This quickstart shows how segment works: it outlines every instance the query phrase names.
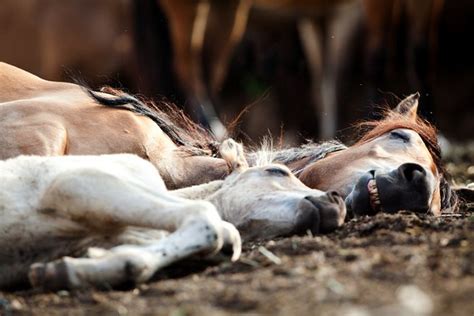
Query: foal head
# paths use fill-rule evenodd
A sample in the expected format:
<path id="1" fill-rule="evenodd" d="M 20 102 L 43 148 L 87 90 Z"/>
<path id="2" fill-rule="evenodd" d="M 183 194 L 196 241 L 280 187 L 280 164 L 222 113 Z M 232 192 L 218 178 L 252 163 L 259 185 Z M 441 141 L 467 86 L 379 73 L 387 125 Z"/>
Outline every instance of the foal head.
<path id="1" fill-rule="evenodd" d="M 387 112 L 383 120 L 365 123 L 370 128 L 354 146 L 331 154 L 325 158 L 305 167 L 300 175 L 300 179 L 310 187 L 316 187 L 323 190 L 334 190 L 344 196 L 347 208 L 355 214 L 374 214 L 380 211 L 389 212 L 395 212 L 399 210 L 408 210 L 439 215 L 441 210 L 453 206 L 455 199 L 444 176 L 444 172 L 442 167 L 436 131 L 430 124 L 418 117 L 417 112 L 419 94 L 416 93 L 401 101 L 395 109 Z"/>
<path id="2" fill-rule="evenodd" d="M 335 192 L 326 193 L 308 187 L 295 177 L 286 166 L 278 164 L 263 163 L 259 166 L 249 167 L 241 145 L 230 139 L 223 142 L 220 151 L 229 166 L 230 174 L 224 181 L 221 188 L 210 199 L 220 212 L 223 219 L 233 223 L 240 231 L 244 239 L 259 238 L 266 238 L 297 233 L 305 233 L 308 229 L 315 233 L 326 233 L 343 224 L 346 213 L 345 205 L 341 197 Z"/>

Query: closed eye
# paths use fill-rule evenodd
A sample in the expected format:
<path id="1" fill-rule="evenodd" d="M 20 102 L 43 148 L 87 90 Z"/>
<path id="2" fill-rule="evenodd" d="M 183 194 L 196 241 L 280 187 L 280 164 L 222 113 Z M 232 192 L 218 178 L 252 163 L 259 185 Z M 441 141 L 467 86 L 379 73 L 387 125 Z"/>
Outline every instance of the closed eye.
<path id="1" fill-rule="evenodd" d="M 393 131 L 391 132 L 390 133 L 390 138 L 395 139 L 401 140 L 406 143 L 410 141 L 410 135 L 401 131 Z"/>
<path id="2" fill-rule="evenodd" d="M 280 168 L 267 168 L 269 169 L 265 169 L 265 171 L 273 175 L 275 175 L 289 177 L 290 175 L 288 171 Z"/>

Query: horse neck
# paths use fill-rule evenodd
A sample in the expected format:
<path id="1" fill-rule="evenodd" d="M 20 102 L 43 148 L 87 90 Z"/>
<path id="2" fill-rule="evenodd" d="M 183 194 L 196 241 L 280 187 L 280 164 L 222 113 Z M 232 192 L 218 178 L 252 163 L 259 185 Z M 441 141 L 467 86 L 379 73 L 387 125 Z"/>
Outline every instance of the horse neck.
<path id="1" fill-rule="evenodd" d="M 297 177 L 300 180 L 309 187 L 319 189 L 325 191 L 331 189 L 331 184 L 335 184 L 333 180 L 334 178 L 334 172 L 346 168 L 349 160 L 351 159 L 339 159 L 335 157 L 339 157 L 352 153 L 346 149 L 342 149 L 337 151 L 329 153 L 323 158 L 315 161 L 309 158 L 304 158 L 293 161 L 287 165 Z"/>
<path id="2" fill-rule="evenodd" d="M 223 180 L 217 180 L 202 184 L 183 188 L 171 191 L 176 196 L 188 199 L 195 200 L 206 200 L 208 199 L 221 188 L 224 182 Z"/>
<path id="3" fill-rule="evenodd" d="M 159 168 L 161 174 L 168 188 L 172 190 L 198 185 L 225 178 L 228 174 L 228 168 L 226 163 L 223 159 L 201 156 L 188 156 L 178 153 L 172 159 L 173 162 Z"/>
<path id="4" fill-rule="evenodd" d="M 152 122 L 145 121 L 151 124 L 150 130 L 155 132 L 146 132 L 148 138 L 144 141 L 146 144 L 145 148 L 146 150 L 144 158 L 148 159 L 157 169 L 169 190 L 173 190 L 209 182 L 214 180 L 223 179 L 228 173 L 228 168 L 225 160 L 202 155 L 194 155 L 184 148 L 177 145 L 158 127 Z"/>

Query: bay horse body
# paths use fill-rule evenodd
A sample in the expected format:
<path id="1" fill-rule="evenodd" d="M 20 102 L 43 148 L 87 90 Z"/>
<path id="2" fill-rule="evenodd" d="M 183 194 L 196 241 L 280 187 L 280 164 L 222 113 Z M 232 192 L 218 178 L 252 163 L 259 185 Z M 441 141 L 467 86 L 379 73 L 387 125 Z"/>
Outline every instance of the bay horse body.
<path id="1" fill-rule="evenodd" d="M 216 142 L 195 124 L 173 112 L 168 115 L 156 108 L 152 109 L 131 96 L 118 92 L 91 92 L 72 84 L 49 82 L 6 64 L 0 64 L 0 79 L 2 86 L 0 93 L 0 157 L 4 159 L 23 154 L 50 155 L 134 153 L 150 161 L 159 171 L 168 188 L 174 189 L 224 178 L 229 172 L 224 160 L 211 156 Z M 413 94 L 400 102 L 395 110 L 387 111 L 384 119 L 368 123 L 369 131 L 364 133 L 359 141 L 351 147 L 339 147 L 315 158 L 319 146 L 296 148 L 275 153 L 275 160 L 288 165 L 307 186 L 325 191 L 338 191 L 346 200 L 346 206 L 355 214 L 375 213 L 382 210 L 392 212 L 401 209 L 432 213 L 439 215 L 442 209 L 451 208 L 455 200 L 447 183 L 440 158 L 440 149 L 437 143 L 436 130 L 417 116 L 419 94 Z"/>
<path id="2" fill-rule="evenodd" d="M 31 285 L 50 289 L 94 287 L 113 287 L 129 283 L 145 282 L 159 269 L 188 256 L 201 253 L 215 253 L 227 244 L 232 250 L 232 259 L 236 260 L 240 255 L 241 240 L 237 227 L 245 238 L 268 238 L 310 230 L 314 233 L 330 232 L 344 222 L 345 208 L 342 199 L 334 194 L 329 195 L 306 187 L 284 166 L 268 164 L 249 168 L 241 146 L 232 140 L 225 140 L 219 149 L 231 171 L 227 179 L 173 191 L 167 190 L 161 177 L 153 165 L 135 155 L 124 154 L 93 156 L 60 156 L 54 157 L 22 156 L 0 162 L 0 284 L 0 288 L 15 286 L 26 281 L 28 270 Z M 170 235 L 162 237 L 162 231 L 168 231 Z M 89 258 L 80 258 L 87 252 Z"/>
<path id="3" fill-rule="evenodd" d="M 87 94 L 84 89 L 77 85 L 68 83 L 47 81 L 5 63 L 0 63 L 0 137 L 1 141 L 0 160 L 22 155 L 40 155 L 44 156 L 65 155 L 84 155 L 126 153 L 133 153 L 152 162 L 159 171 L 169 189 L 178 188 L 206 182 L 224 177 L 227 173 L 226 162 L 210 157 L 197 156 L 185 157 L 176 151 L 178 147 L 163 131 L 158 125 L 147 117 L 137 115 L 129 111 L 120 111 L 102 106 Z M 194 137 L 204 137 L 198 134 Z"/>

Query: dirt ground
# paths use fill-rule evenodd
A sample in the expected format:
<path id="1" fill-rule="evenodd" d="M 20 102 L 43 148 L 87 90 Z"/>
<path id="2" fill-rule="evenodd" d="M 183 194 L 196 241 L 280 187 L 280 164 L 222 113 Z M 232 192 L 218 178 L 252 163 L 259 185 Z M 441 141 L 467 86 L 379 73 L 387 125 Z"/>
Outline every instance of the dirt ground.
<path id="1" fill-rule="evenodd" d="M 466 204 L 457 216 L 445 216 L 437 218 L 406 213 L 391 215 L 382 214 L 353 220 L 337 231 L 325 236 L 307 236 L 287 238 L 245 245 L 241 260 L 236 263 L 222 262 L 213 264 L 190 261 L 160 272 L 152 282 L 130 290 L 114 291 L 96 291 L 45 293 L 30 291 L 11 293 L 0 293 L 0 315 L 32 314 L 37 315 L 126 315 L 143 315 L 160 314 L 177 316 L 192 315 L 214 315 L 244 313 L 248 314 L 321 315 L 474 315 L 474 209 L 472 204 Z M 458 184 L 472 182 L 474 177 L 474 161 L 458 155 L 448 167 Z"/>

